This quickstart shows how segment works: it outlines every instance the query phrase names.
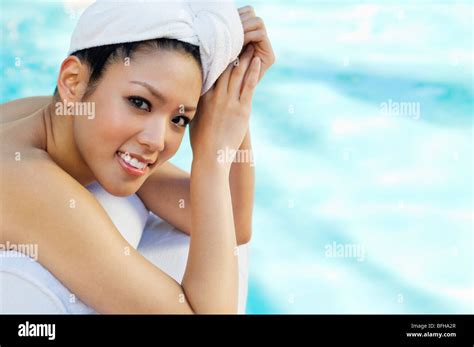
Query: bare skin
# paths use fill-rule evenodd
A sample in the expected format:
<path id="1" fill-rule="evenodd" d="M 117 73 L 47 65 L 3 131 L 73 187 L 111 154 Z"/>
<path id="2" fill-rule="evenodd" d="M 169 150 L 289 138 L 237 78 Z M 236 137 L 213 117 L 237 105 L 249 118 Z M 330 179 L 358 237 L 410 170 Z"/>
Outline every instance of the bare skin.
<path id="1" fill-rule="evenodd" d="M 190 174 L 169 162 L 165 162 L 154 171 L 153 175 L 147 179 L 137 193 L 148 208 L 172 225 L 189 235 L 191 231 L 190 204 Z M 231 167 L 229 184 L 230 184 L 237 245 L 244 244 L 250 242 L 252 231 L 252 218 L 254 187 L 254 169 L 252 163 L 245 162 L 241 163 L 234 162 Z M 262 63 L 259 80 L 263 77 L 265 73 L 276 60 L 262 19 L 256 16 L 255 11 L 250 5 L 238 9 L 244 31 L 244 46 L 251 42 L 255 48 L 254 55 L 260 58 Z M 0 106 L 1 119 L 0 124 L 23 118 L 45 106 L 51 102 L 51 96 L 37 96 L 13 101 Z M 238 150 L 248 153 L 252 151 L 250 131 L 248 131 Z"/>
<path id="2" fill-rule="evenodd" d="M 252 58 L 255 53 L 250 50 L 242 55 L 239 67 L 230 67 L 221 76 L 213 89 L 200 99 L 196 112 L 201 85 L 199 69 L 191 58 L 176 52 L 162 51 L 137 55 L 131 66 L 126 68 L 120 63 L 112 64 L 93 93 L 84 99 L 89 73 L 87 67 L 74 57 L 69 57 L 63 62 L 58 80 L 60 98 L 69 102 L 87 101 L 95 104 L 97 116 L 93 121 L 79 116 L 60 116 L 55 114 L 54 106 L 51 102 L 26 116 L 44 98 L 2 106 L 2 124 L 0 128 L 0 150 L 3 163 L 0 176 L 2 232 L 0 242 L 37 244 L 39 261 L 76 295 L 98 312 L 109 313 L 177 313 L 236 312 L 237 299 L 236 224 L 233 218 L 242 219 L 242 230 L 250 224 L 232 210 L 234 199 L 229 182 L 232 163 L 216 163 L 215 154 L 221 148 L 238 149 L 249 144 L 248 125 L 252 95 L 263 67 L 263 59 Z M 182 284 L 178 283 L 149 262 L 127 243 L 98 202 L 84 186 L 97 180 L 108 192 L 120 197 L 137 192 L 150 209 L 191 235 L 189 256 Z M 181 105 L 187 105 L 186 117 L 194 120 L 190 131 L 193 154 L 192 170 L 189 176 L 166 162 L 179 148 L 184 131 L 176 111 Z M 152 162 L 142 176 L 131 175 L 122 168 L 116 151 L 135 153 Z M 192 208 L 178 214 L 174 208 L 177 198 L 184 198 Z M 155 199 L 158 194 L 143 194 L 147 185 L 164 192 L 162 200 Z M 143 83 L 159 91 L 165 98 L 158 100 Z M 156 60 L 167 69 L 157 68 Z M 166 190 L 171 181 L 174 189 Z M 137 100 L 134 95 L 146 100 Z"/>
<path id="3" fill-rule="evenodd" d="M 169 162 L 165 162 L 161 166 L 157 167 L 153 173 L 143 184 L 137 193 L 148 209 L 181 231 L 189 235 L 191 231 L 190 202 L 190 174 Z M 231 192 L 233 213 L 235 225 L 237 245 L 241 245 L 250 242 L 252 226 L 251 227 L 254 187 L 254 171 L 253 164 L 248 162 L 232 162 L 229 181 Z M 0 105 L 0 124 L 6 124 L 29 116 L 35 112 L 49 105 L 52 101 L 52 96 L 39 96 L 16 100 Z M 251 151 L 250 131 L 248 131 L 239 149 L 241 151 Z"/>

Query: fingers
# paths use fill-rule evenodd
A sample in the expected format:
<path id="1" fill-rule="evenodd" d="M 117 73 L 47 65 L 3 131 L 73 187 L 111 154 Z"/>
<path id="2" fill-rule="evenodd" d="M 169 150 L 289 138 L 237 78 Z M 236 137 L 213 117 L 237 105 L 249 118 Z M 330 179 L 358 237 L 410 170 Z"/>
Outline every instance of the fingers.
<path id="1" fill-rule="evenodd" d="M 265 30 L 265 27 L 263 19 L 259 17 L 252 17 L 242 22 L 244 33 L 247 33 L 254 30 Z"/>
<path id="2" fill-rule="evenodd" d="M 267 38 L 267 34 L 263 19 L 262 18 L 254 16 L 242 22 L 244 34 L 244 45 L 250 42 L 252 42 L 253 38 L 257 38 L 256 42 L 262 41 Z"/>
<path id="3" fill-rule="evenodd" d="M 254 9 L 250 6 L 249 6 L 244 7 L 239 9 L 239 14 L 243 29 L 244 33 L 247 33 L 254 30 L 259 30 L 264 29 L 265 31 L 265 27 L 264 22 L 262 18 L 256 16 Z"/>
<path id="4" fill-rule="evenodd" d="M 260 43 L 264 43 L 266 44 L 267 35 L 266 31 L 262 30 L 258 30 L 256 31 L 252 31 L 245 34 L 244 35 L 244 46 L 251 42 Z"/>
<path id="5" fill-rule="evenodd" d="M 256 86 L 258 82 L 260 71 L 261 65 L 261 61 L 259 57 L 254 57 L 250 65 L 248 73 L 246 78 L 244 84 L 240 98 L 241 103 L 251 108 L 251 103 L 253 94 Z"/>
<path id="6" fill-rule="evenodd" d="M 243 23 L 251 19 L 256 17 L 254 13 L 246 12 L 247 13 L 238 14 L 240 15 L 240 19 L 242 23 Z"/>
<path id="7" fill-rule="evenodd" d="M 216 82 L 215 85 L 214 89 L 217 94 L 227 93 L 229 82 L 229 80 L 232 72 L 234 67 L 235 66 L 232 62 L 220 76 Z"/>
<path id="8" fill-rule="evenodd" d="M 238 8 L 238 11 L 240 15 L 247 13 L 251 13 L 251 14 L 255 15 L 255 11 L 254 11 L 253 7 L 248 5 L 249 6 L 243 6 L 245 7 Z"/>
<path id="9" fill-rule="evenodd" d="M 262 60 L 263 67 L 272 65 L 274 62 L 274 57 L 273 50 L 271 46 L 263 19 L 259 17 L 256 17 L 254 9 L 249 6 L 239 9 L 240 20 L 241 18 L 244 34 L 244 46 L 250 43 L 255 43 L 256 53 Z"/>
<path id="10" fill-rule="evenodd" d="M 243 53 L 239 58 L 238 65 L 234 67 L 234 69 L 232 72 L 229 83 L 228 90 L 229 93 L 238 99 L 240 95 L 241 87 L 242 87 L 245 74 L 247 71 L 252 59 L 254 53 L 254 49 L 253 45 L 248 45 Z"/>

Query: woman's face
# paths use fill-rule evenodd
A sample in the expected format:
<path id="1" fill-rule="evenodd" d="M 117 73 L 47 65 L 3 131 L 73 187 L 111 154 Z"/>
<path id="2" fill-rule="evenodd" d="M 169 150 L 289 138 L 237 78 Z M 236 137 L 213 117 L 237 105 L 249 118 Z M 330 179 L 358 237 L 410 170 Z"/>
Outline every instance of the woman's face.
<path id="1" fill-rule="evenodd" d="M 125 196 L 135 193 L 155 169 L 173 156 L 180 146 L 188 122 L 193 119 L 200 95 L 202 84 L 201 72 L 197 62 L 191 57 L 180 52 L 160 49 L 152 52 L 135 51 L 132 60 L 117 61 L 108 66 L 94 91 L 83 102 L 95 103 L 95 117 L 74 117 L 74 137 L 77 148 L 97 180 L 109 193 L 118 196 Z"/>

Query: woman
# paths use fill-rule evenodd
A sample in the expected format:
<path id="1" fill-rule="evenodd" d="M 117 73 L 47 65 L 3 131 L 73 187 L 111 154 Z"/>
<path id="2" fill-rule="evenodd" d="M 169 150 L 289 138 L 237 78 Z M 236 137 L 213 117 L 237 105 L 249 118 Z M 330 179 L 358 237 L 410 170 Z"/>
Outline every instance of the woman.
<path id="1" fill-rule="evenodd" d="M 247 242 L 250 236 L 253 186 L 253 173 L 249 165 L 217 161 L 216 154 L 220 150 L 250 149 L 248 126 L 253 92 L 258 81 L 275 60 L 263 23 L 249 6 L 238 10 L 244 31 L 244 50 L 237 64 L 230 64 L 210 90 L 201 97 L 204 82 L 199 57 L 191 45 L 175 40 L 160 39 L 88 49 L 69 56 L 62 62 L 54 100 L 27 116 L 23 113 L 45 99 L 22 100 L 3 106 L 1 131 L 2 173 L 0 181 L 3 202 L 1 208 L 2 227 L 1 242 L 38 244 L 38 261 L 97 312 L 176 313 L 235 312 L 237 304 L 237 267 L 234 249 L 238 243 Z M 84 187 L 97 180 L 109 193 L 122 197 L 136 192 L 148 208 L 191 236 L 187 267 L 180 285 L 130 247 L 95 198 Z M 177 151 L 188 122 L 193 156 L 190 177 L 167 162 Z M 68 105 L 93 105 L 93 113 L 87 116 L 76 114 L 67 117 Z M 101 67 L 97 57 L 106 57 Z"/>

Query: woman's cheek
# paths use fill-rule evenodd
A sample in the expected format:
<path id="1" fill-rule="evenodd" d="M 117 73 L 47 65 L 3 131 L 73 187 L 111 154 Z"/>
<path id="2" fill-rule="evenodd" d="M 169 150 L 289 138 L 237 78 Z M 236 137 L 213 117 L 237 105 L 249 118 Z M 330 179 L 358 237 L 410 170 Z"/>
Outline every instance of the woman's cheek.
<path id="1" fill-rule="evenodd" d="M 101 140 L 105 143 L 115 144 L 119 146 L 125 142 L 129 138 L 127 137 L 133 130 L 133 119 L 122 110 L 116 107 L 115 108 L 107 107 L 106 109 L 100 110 L 97 118 L 96 129 L 99 133 Z"/>
<path id="2" fill-rule="evenodd" d="M 166 162 L 174 156 L 178 150 L 182 141 L 183 135 L 178 134 L 174 134 L 172 135 L 167 135 L 167 137 L 165 141 L 165 144 L 164 151 L 158 154 L 158 163 L 157 167 L 161 166 L 162 164 Z M 167 131 L 169 133 L 171 129 Z"/>

